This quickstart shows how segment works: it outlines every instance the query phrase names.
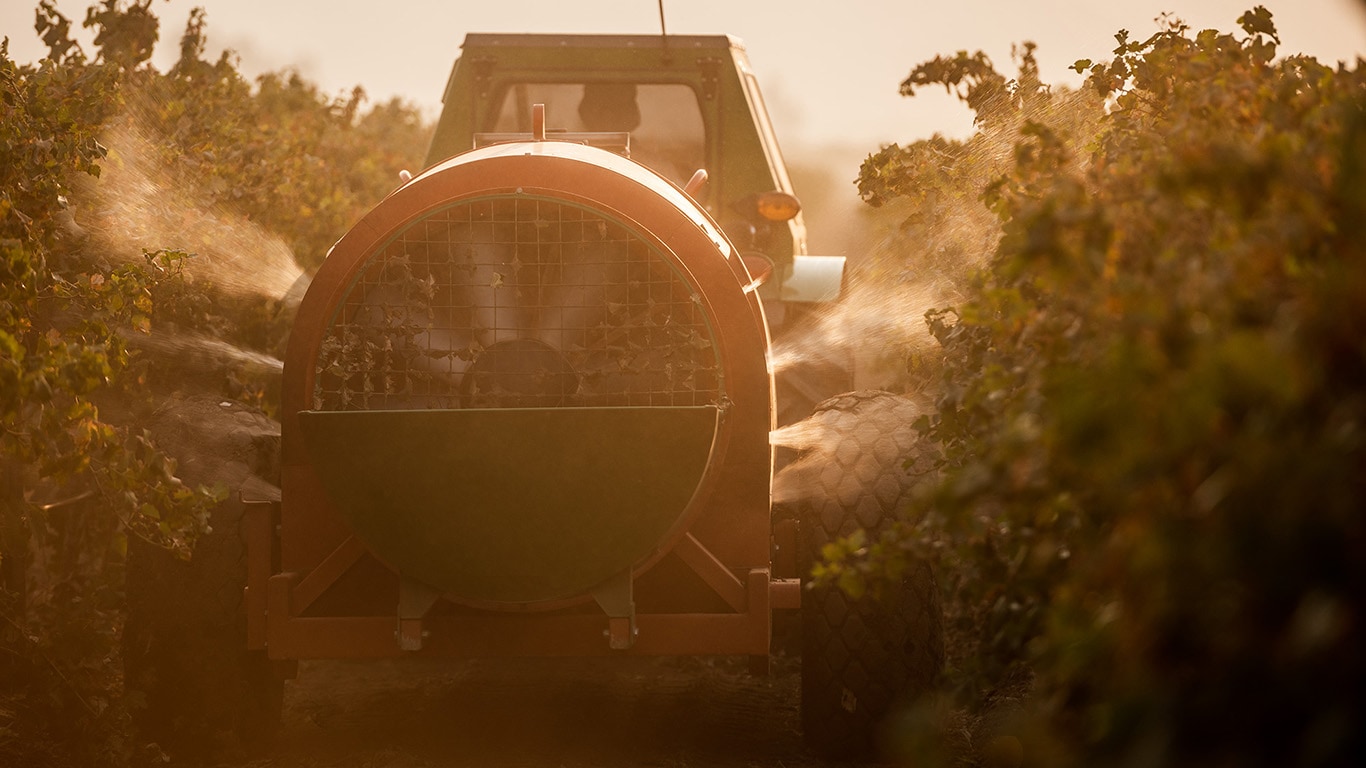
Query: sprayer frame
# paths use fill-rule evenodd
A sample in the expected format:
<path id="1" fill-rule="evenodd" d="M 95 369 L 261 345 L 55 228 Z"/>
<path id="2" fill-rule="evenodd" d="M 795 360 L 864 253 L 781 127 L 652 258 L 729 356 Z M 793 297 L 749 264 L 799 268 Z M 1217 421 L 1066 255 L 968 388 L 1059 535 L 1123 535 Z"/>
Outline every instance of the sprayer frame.
<path id="1" fill-rule="evenodd" d="M 248 552 L 248 646 L 278 660 L 391 657 L 408 654 L 469 657 L 483 656 L 680 655 L 745 655 L 765 660 L 769 652 L 772 610 L 797 607 L 801 593 L 797 579 L 774 579 L 771 568 L 770 486 L 772 477 L 773 380 L 765 362 L 769 343 L 761 305 L 740 257 L 708 215 L 677 187 L 643 167 L 599 149 L 560 142 L 532 141 L 479 149 L 441 162 L 396 190 L 335 245 L 301 303 L 285 359 L 282 406 L 282 498 L 249 503 L 245 530 Z M 322 335 L 351 279 L 380 244 L 432 210 L 462 200 L 509 194 L 540 195 L 590 206 L 631 224 L 689 275 L 715 327 L 725 384 L 711 469 L 679 526 L 641 563 L 613 599 L 626 604 L 617 612 L 588 598 L 535 606 L 471 606 L 445 602 L 451 610 L 432 612 L 441 596 L 399 581 L 365 585 L 348 572 L 375 573 L 366 545 L 353 535 L 329 500 L 300 440 L 298 412 L 311 407 L 315 362 Z M 392 595 L 394 610 L 386 615 L 347 610 L 348 593 L 370 589 Z M 651 599 L 652 590 L 663 596 L 684 580 L 681 602 Z M 638 612 L 632 598 L 633 587 L 642 604 Z"/>

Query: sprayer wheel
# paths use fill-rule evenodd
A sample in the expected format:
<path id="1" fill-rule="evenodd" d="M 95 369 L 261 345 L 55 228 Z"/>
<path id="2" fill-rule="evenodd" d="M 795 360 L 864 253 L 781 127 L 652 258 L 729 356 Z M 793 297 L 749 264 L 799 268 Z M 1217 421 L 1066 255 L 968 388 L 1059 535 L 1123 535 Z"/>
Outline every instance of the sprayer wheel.
<path id="1" fill-rule="evenodd" d="M 195 758 L 237 753 L 257 753 L 267 748 L 278 730 L 283 704 L 283 682 L 263 652 L 247 650 L 244 592 L 246 577 L 246 549 L 241 526 L 245 508 L 238 490 L 248 483 L 278 478 L 278 426 L 265 416 L 240 406 L 223 408 L 215 397 L 211 403 L 184 402 L 159 415 L 151 430 L 159 445 L 179 462 L 181 480 L 191 485 L 221 485 L 230 495 L 211 513 L 211 531 L 199 538 L 187 563 L 163 548 L 137 539 L 129 542 L 126 575 L 127 617 L 122 638 L 126 687 L 140 735 L 173 756 Z"/>
<path id="2" fill-rule="evenodd" d="M 820 756 L 839 760 L 873 757 L 878 750 L 881 726 L 886 716 L 932 688 L 944 665 L 943 621 L 936 583 L 928 563 L 918 562 L 911 566 L 899 586 L 878 597 L 868 594 L 856 599 L 833 587 L 814 587 L 804 592 L 802 602 L 801 716 L 807 747 Z M 814 490 L 799 506 L 805 562 L 803 572 L 808 575 L 825 544 L 864 529 L 872 540 L 897 517 L 915 480 L 916 436 L 912 423 L 920 411 L 906 398 L 886 392 L 866 391 L 837 396 L 817 405 L 813 418 L 824 421 L 822 433 L 830 436 L 808 478 Z M 911 472 L 903 465 L 911 459 Z"/>

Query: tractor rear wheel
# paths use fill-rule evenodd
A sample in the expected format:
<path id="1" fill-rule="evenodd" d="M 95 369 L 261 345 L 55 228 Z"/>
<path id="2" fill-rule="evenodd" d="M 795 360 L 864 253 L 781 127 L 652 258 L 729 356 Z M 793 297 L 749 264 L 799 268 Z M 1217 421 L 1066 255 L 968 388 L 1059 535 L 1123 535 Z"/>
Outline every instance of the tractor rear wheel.
<path id="1" fill-rule="evenodd" d="M 909 568 L 901 583 L 877 596 L 869 593 L 855 598 L 832 586 L 814 585 L 802 594 L 801 711 L 805 742 L 814 753 L 832 759 L 868 758 L 877 753 L 885 716 L 932 689 L 944 665 L 943 620 L 934 576 L 928 564 L 920 561 Z M 916 460 L 916 435 L 912 424 L 919 411 L 908 399 L 887 392 L 865 391 L 836 396 L 818 405 L 813 415 L 823 436 L 822 445 L 804 455 L 803 483 L 809 491 L 800 506 L 805 576 L 820 558 L 823 545 L 863 529 L 872 541 L 896 519 L 925 460 Z"/>
<path id="2" fill-rule="evenodd" d="M 181 401 L 159 414 L 151 429 L 160 447 L 178 460 L 180 479 L 190 485 L 221 485 L 230 495 L 211 513 L 210 531 L 198 539 L 187 563 L 163 548 L 140 540 L 130 540 L 126 574 L 127 614 L 123 638 L 125 682 L 141 737 L 174 756 L 193 757 L 260 752 L 270 744 L 281 720 L 283 681 L 263 652 L 247 650 L 245 605 L 246 549 L 241 526 L 245 507 L 239 491 L 248 484 L 258 485 L 278 476 L 278 425 L 261 414 L 234 404 L 226 408 L 216 398 Z"/>

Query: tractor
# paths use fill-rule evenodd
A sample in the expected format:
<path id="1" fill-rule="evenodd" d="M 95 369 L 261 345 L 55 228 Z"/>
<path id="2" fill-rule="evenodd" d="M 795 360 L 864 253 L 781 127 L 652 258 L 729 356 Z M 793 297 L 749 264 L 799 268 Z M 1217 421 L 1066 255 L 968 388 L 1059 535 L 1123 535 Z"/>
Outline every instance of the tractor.
<path id="1" fill-rule="evenodd" d="M 425 168 L 404 180 L 333 246 L 299 303 L 284 361 L 278 444 L 265 420 L 234 413 L 237 495 L 223 505 L 190 565 L 201 576 L 171 579 L 130 565 L 130 588 L 200 590 L 216 600 L 184 599 L 190 620 L 130 610 L 129 678 L 147 691 L 153 734 L 168 743 L 205 729 L 251 742 L 267 741 L 279 719 L 282 684 L 300 660 L 414 657 L 681 655 L 742 656 L 766 670 L 776 612 L 801 611 L 804 729 L 811 748 L 832 758 L 866 754 L 874 748 L 877 723 L 899 700 L 931 685 L 944 657 L 933 575 L 920 567 L 889 598 L 855 600 L 834 589 L 804 589 L 803 578 L 825 543 L 861 528 L 879 530 L 904 500 L 917 448 L 906 401 L 886 393 L 851 393 L 847 369 L 831 364 L 776 378 L 769 365 L 770 344 L 841 293 L 844 259 L 807 255 L 801 213 L 743 45 L 726 36 L 470 35 L 453 70 Z M 814 491 L 796 515 L 774 517 L 775 425 L 807 417 L 828 424 L 835 436 L 820 459 L 800 463 Z"/>

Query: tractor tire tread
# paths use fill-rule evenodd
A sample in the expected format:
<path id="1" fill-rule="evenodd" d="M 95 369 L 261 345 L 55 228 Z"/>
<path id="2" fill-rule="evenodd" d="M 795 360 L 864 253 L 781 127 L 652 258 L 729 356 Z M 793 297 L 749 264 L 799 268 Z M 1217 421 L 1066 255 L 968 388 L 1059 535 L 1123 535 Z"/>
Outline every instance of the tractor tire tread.
<path id="1" fill-rule="evenodd" d="M 854 598 L 834 587 L 812 585 L 802 596 L 802 722 L 806 744 L 819 756 L 832 759 L 862 759 L 877 755 L 883 721 L 900 705 L 932 689 L 944 665 L 943 622 L 934 575 L 927 563 L 915 562 L 901 584 L 880 599 L 870 594 Z M 906 434 L 915 412 L 909 401 L 887 392 L 857 392 L 831 398 L 817 407 L 815 416 L 826 420 L 836 443 L 832 448 L 839 471 L 824 470 L 807 476 L 819 478 L 818 487 L 800 507 L 806 573 L 817 560 L 824 545 L 863 529 L 874 538 L 894 521 L 915 480 L 902 466 L 909 458 L 915 464 L 915 440 Z M 895 492 L 888 492 L 887 483 L 895 483 Z"/>

